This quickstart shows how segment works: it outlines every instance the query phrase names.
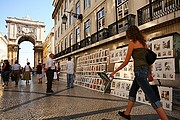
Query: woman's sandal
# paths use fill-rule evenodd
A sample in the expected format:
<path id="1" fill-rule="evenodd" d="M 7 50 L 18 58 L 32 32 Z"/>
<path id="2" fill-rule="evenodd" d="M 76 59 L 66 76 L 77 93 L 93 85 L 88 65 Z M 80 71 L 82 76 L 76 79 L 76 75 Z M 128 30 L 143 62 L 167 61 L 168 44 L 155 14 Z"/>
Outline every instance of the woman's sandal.
<path id="1" fill-rule="evenodd" d="M 118 114 L 123 117 L 129 120 L 130 120 L 130 115 L 125 115 L 124 112 L 126 111 L 119 111 Z"/>

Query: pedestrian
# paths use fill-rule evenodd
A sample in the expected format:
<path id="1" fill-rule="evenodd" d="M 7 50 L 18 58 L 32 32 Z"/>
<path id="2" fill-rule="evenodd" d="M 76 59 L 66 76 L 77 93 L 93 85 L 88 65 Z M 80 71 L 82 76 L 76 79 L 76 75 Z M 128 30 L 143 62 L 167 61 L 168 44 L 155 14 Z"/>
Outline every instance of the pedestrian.
<path id="1" fill-rule="evenodd" d="M 20 78 L 21 70 L 21 65 L 17 63 L 19 62 L 17 61 L 16 59 L 15 64 L 12 65 L 12 70 L 11 68 L 12 72 L 11 75 L 12 73 L 12 77 L 14 77 L 15 85 L 17 86 Z"/>
<path id="2" fill-rule="evenodd" d="M 58 63 L 57 75 L 57 81 L 59 81 L 60 77 L 60 65 Z"/>
<path id="3" fill-rule="evenodd" d="M 26 80 L 26 84 L 30 82 L 28 81 L 31 80 L 31 76 L 30 72 L 32 71 L 32 67 L 31 69 L 30 64 L 28 61 L 26 66 L 25 64 L 24 71 L 24 80 Z"/>
<path id="4" fill-rule="evenodd" d="M 146 61 L 146 57 L 147 51 L 146 41 L 144 38 L 144 37 L 139 30 L 137 26 L 133 25 L 129 27 L 126 32 L 126 38 L 130 40 L 126 57 L 124 62 L 114 71 L 110 74 L 110 77 L 113 77 L 115 73 L 125 67 L 128 63 L 132 55 L 134 62 L 134 67 L 135 77 L 130 90 L 129 95 L 128 105 L 126 110 L 124 111 L 119 111 L 118 114 L 123 117 L 127 119 L 130 119 L 130 114 L 133 106 L 136 100 L 136 95 L 139 88 L 141 88 L 146 95 L 152 106 L 156 111 L 162 120 L 168 120 L 167 116 L 162 107 L 161 103 L 157 97 L 155 93 L 151 87 L 147 79 L 147 78 L 152 79 L 153 79 L 151 72 L 151 68 Z"/>
<path id="5" fill-rule="evenodd" d="M 42 84 L 42 67 L 41 63 L 39 63 L 36 68 L 38 70 L 36 72 L 39 85 L 41 82 Z"/>
<path id="6" fill-rule="evenodd" d="M 21 71 L 20 78 L 22 81 L 24 78 L 24 69 L 25 68 L 21 67 Z"/>
<path id="7" fill-rule="evenodd" d="M 3 87 L 9 86 L 8 85 L 9 81 L 9 77 L 11 70 L 11 66 L 8 61 L 9 60 L 4 60 L 4 62 L 2 68 L 2 73 L 1 73 L 3 81 Z"/>
<path id="8" fill-rule="evenodd" d="M 35 69 L 36 68 L 32 67 L 32 76 L 36 75 L 35 74 Z"/>
<path id="9" fill-rule="evenodd" d="M 74 63 L 75 62 L 71 61 L 71 57 L 69 55 L 68 60 L 66 64 L 67 78 L 67 88 L 73 88 L 74 86 Z"/>
<path id="10" fill-rule="evenodd" d="M 54 91 L 52 89 L 52 84 L 54 73 L 55 68 L 53 60 L 54 56 L 54 55 L 52 52 L 49 56 L 49 57 L 46 61 L 46 66 L 45 64 L 46 70 L 47 83 L 47 87 L 46 91 L 47 95 L 49 93 L 53 93 Z"/>
<path id="11" fill-rule="evenodd" d="M 45 71 L 46 71 L 45 68 L 46 70 L 45 65 L 44 63 L 42 66 L 42 78 L 45 82 L 47 85 L 47 79 Z"/>
<path id="12" fill-rule="evenodd" d="M 54 62 L 55 69 L 54 72 L 53 83 L 56 83 L 57 79 L 57 78 L 58 74 L 57 76 L 58 72 L 57 68 Z"/>

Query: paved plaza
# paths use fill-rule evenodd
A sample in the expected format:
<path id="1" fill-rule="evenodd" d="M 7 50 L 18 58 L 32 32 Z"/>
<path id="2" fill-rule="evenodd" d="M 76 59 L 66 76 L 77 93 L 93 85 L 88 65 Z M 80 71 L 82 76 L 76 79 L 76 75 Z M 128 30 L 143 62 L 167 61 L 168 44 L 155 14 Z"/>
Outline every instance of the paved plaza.
<path id="1" fill-rule="evenodd" d="M 127 100 L 107 94 L 105 94 L 77 86 L 73 88 L 69 89 L 66 88 L 66 83 L 62 81 L 57 81 L 53 85 L 54 94 L 50 95 L 46 95 L 45 90 L 46 92 L 46 84 L 43 82 L 42 84 L 38 84 L 38 79 L 37 81 L 34 75 L 29 85 L 24 81 L 20 81 L 19 85 L 16 88 L 14 82 L 10 82 L 10 85 L 6 88 L 2 88 L 2 80 L 0 87 L 0 120 L 69 120 L 73 119 L 74 120 L 122 120 L 124 119 L 117 115 L 118 110 L 124 110 L 127 105 Z M 158 120 L 159 118 L 155 111 L 151 106 L 139 103 L 136 103 L 133 109 L 131 116 L 132 120 Z M 175 111 L 175 110 L 171 112 L 166 110 L 169 120 L 176 120 L 180 119 L 180 111 Z"/>

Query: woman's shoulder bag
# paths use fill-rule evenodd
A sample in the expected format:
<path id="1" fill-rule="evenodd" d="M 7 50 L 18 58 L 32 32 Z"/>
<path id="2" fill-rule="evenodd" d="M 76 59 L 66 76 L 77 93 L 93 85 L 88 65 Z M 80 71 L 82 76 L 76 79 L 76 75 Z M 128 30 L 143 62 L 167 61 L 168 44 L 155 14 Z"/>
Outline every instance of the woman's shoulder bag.
<path id="1" fill-rule="evenodd" d="M 149 65 L 152 65 L 155 61 L 157 58 L 157 54 L 152 51 L 153 50 L 147 49 L 146 60 Z"/>

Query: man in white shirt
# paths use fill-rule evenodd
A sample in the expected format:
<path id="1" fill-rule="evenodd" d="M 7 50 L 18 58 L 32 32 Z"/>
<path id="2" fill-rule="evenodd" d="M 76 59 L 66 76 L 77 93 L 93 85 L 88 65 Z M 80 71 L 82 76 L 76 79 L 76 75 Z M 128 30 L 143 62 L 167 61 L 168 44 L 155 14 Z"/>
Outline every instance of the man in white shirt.
<path id="1" fill-rule="evenodd" d="M 46 70 L 47 82 L 47 86 L 46 93 L 53 93 L 54 91 L 52 89 L 52 82 L 54 74 L 54 70 L 55 68 L 53 60 L 54 56 L 54 55 L 52 52 L 49 56 L 49 57 L 46 61 L 46 66 L 45 64 Z"/>
<path id="2" fill-rule="evenodd" d="M 20 77 L 21 71 L 21 65 L 17 63 L 19 62 L 17 61 L 16 59 L 15 64 L 13 64 L 11 69 L 12 71 L 12 73 L 11 78 L 12 76 L 14 80 L 17 87 Z"/>
<path id="3" fill-rule="evenodd" d="M 68 62 L 66 64 L 67 78 L 67 88 L 71 88 L 69 87 L 73 88 L 74 86 L 74 63 L 75 62 L 71 61 L 71 57 L 68 57 Z"/>

